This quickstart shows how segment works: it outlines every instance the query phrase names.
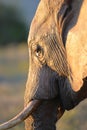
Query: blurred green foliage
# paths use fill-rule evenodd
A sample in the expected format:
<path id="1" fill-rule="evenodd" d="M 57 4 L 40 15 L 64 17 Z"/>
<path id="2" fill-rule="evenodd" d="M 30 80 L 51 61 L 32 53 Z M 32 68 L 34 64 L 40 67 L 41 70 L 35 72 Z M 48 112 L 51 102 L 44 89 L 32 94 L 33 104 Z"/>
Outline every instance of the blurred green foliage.
<path id="1" fill-rule="evenodd" d="M 23 42 L 27 41 L 27 39 L 28 29 L 26 27 L 25 22 L 24 24 L 23 19 L 20 11 L 19 11 L 15 8 L 8 6 L 7 6 L 0 4 L 0 45 L 6 45 L 11 43 L 12 45 L 12 43 L 17 44 L 21 42 Z"/>

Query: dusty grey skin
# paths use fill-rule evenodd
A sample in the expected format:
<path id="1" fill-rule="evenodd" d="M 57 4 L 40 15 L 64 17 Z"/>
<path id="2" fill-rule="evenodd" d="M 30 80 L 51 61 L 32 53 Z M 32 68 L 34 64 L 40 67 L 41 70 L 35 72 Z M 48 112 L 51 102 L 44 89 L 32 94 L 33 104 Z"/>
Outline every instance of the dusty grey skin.
<path id="1" fill-rule="evenodd" d="M 73 17 L 73 13 L 72 8 L 73 5 L 71 0 L 64 0 L 66 1 L 60 0 L 41 0 L 31 25 L 28 42 L 29 50 L 29 60 L 30 58 L 29 67 L 29 74 L 26 87 L 25 98 L 25 107 L 28 103 L 28 102 L 35 99 L 42 100 L 42 104 L 40 106 L 37 110 L 37 111 L 32 114 L 32 119 L 28 118 L 25 123 L 26 125 L 26 130 L 54 130 L 56 129 L 55 124 L 58 119 L 59 119 L 58 114 L 62 115 L 65 109 L 69 110 L 73 108 L 82 100 L 87 97 L 87 92 L 83 93 L 86 89 L 87 83 L 86 80 L 83 85 L 85 87 L 80 90 L 81 91 L 75 92 L 73 91 L 70 82 L 68 78 L 70 75 L 70 71 L 68 67 L 67 60 L 66 51 L 64 45 L 65 42 L 66 44 L 66 37 L 69 30 L 69 29 L 74 26 L 73 19 L 71 26 L 69 26 L 69 28 L 66 28 L 67 22 L 69 25 L 69 20 Z M 76 1 L 78 12 L 79 15 L 79 13 L 80 7 L 82 3 L 82 1 L 81 0 L 79 5 Z M 77 20 L 77 16 L 74 16 L 75 17 L 75 21 Z"/>

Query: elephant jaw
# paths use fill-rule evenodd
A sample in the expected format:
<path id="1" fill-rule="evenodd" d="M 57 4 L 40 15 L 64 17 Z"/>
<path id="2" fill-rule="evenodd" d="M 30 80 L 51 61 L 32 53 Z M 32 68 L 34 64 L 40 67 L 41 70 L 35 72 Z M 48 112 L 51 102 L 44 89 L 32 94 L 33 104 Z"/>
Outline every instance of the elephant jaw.
<path id="1" fill-rule="evenodd" d="M 4 130 L 9 129 L 24 121 L 27 117 L 28 119 L 28 115 L 29 117 L 32 113 L 33 112 L 36 110 L 39 105 L 40 105 L 41 101 L 37 100 L 33 100 L 31 101 L 30 101 L 28 105 L 16 116 L 10 120 L 0 125 L 0 130 Z"/>

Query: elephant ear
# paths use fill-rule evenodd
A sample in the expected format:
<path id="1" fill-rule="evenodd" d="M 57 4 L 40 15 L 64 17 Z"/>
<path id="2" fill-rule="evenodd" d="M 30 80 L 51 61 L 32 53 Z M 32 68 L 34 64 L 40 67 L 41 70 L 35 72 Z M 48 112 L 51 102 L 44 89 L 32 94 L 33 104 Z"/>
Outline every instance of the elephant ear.
<path id="1" fill-rule="evenodd" d="M 71 84 L 73 90 L 76 91 L 80 90 L 82 86 L 83 88 L 84 86 L 84 79 L 86 79 L 87 75 L 87 23 L 84 21 L 87 21 L 87 16 L 85 15 L 84 15 L 87 10 L 86 4 L 87 6 L 87 2 L 86 0 L 82 2 L 80 2 L 74 1 L 75 8 L 73 5 L 73 9 L 75 9 L 75 12 L 73 18 L 69 24 L 70 25 L 68 26 L 73 25 L 73 26 L 74 27 L 69 30 L 68 31 L 66 42 L 66 46 L 67 58 L 68 63 L 70 72 L 70 77 L 69 77 Z M 74 25 L 73 23 L 74 20 Z"/>

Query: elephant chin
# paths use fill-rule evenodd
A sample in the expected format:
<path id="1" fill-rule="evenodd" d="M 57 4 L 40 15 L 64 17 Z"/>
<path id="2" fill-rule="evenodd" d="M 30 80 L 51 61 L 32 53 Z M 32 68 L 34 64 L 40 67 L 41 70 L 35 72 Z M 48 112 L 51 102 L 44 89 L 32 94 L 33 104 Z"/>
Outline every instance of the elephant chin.
<path id="1" fill-rule="evenodd" d="M 34 100 L 30 101 L 28 105 L 16 116 L 12 119 L 0 125 L 0 130 L 4 130 L 9 129 L 13 127 L 22 122 L 27 118 L 37 109 L 41 102 L 42 101 L 37 100 Z"/>

